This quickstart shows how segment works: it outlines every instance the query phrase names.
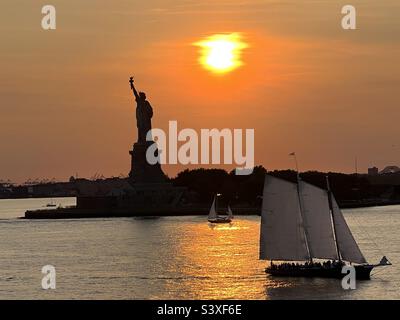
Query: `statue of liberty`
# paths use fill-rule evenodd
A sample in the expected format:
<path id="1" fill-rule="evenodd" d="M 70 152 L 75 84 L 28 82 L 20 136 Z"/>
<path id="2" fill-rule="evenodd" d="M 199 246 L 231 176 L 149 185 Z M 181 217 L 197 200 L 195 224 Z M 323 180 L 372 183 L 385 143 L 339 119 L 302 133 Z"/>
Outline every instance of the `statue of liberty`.
<path id="1" fill-rule="evenodd" d="M 153 115 L 153 110 L 150 104 L 146 99 L 146 95 L 143 91 L 138 93 L 134 85 L 133 77 L 130 77 L 130 81 L 129 81 L 135 97 L 137 105 L 136 110 L 136 116 L 138 132 L 138 144 L 146 144 L 146 137 L 147 133 L 151 130 L 152 126 L 151 125 L 151 119 Z"/>
<path id="2" fill-rule="evenodd" d="M 133 77 L 130 77 L 130 85 L 135 97 L 137 105 L 136 110 L 136 116 L 138 132 L 138 137 L 137 142 L 133 144 L 133 149 L 129 152 L 131 156 L 131 170 L 129 174 L 130 180 L 133 183 L 156 183 L 165 182 L 165 176 L 158 161 L 156 164 L 150 164 L 147 160 L 147 150 L 155 144 L 150 135 L 146 141 L 146 137 L 151 129 L 152 129 L 151 120 L 153 116 L 153 110 L 150 104 L 146 99 L 146 95 L 143 91 L 138 93 L 134 85 Z M 153 151 L 155 156 L 158 156 L 158 150 L 157 148 Z"/>

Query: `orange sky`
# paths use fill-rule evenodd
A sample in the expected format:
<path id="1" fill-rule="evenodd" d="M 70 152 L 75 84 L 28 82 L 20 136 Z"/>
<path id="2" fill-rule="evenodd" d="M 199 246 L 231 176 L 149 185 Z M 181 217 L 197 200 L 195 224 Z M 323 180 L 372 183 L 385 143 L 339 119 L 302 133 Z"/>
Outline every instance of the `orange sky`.
<path id="1" fill-rule="evenodd" d="M 285 1 L 267 0 L 179 1 L 173 0 L 129 1 L 120 0 L 52 1 L 57 10 L 57 31 L 43 31 L 40 26 L 42 1 L 18 1 L 4 0 L 0 16 L 0 151 L 0 178 L 21 182 L 31 178 L 54 178 L 64 180 L 77 173 L 82 177 L 90 177 L 97 173 L 109 176 L 129 173 L 130 160 L 128 152 L 136 138 L 135 104 L 129 89 L 129 75 L 134 74 L 138 89 L 145 91 L 154 109 L 153 127 L 167 129 L 169 120 L 177 120 L 180 128 L 255 128 L 255 161 L 270 169 L 294 167 L 288 153 L 296 150 L 301 170 L 315 169 L 350 172 L 354 171 L 354 159 L 357 154 L 360 171 L 366 171 L 368 166 L 400 165 L 399 119 L 400 51 L 400 3 L 396 0 L 368 0 L 350 1 L 357 9 L 357 31 L 344 31 L 340 25 L 342 1 L 322 1 L 300 0 Z M 229 74 L 216 76 L 198 65 L 198 49 L 191 44 L 213 33 L 240 32 L 250 47 L 243 51 L 244 66 Z M 164 171 L 173 176 L 183 168 L 179 166 L 163 166 Z"/>

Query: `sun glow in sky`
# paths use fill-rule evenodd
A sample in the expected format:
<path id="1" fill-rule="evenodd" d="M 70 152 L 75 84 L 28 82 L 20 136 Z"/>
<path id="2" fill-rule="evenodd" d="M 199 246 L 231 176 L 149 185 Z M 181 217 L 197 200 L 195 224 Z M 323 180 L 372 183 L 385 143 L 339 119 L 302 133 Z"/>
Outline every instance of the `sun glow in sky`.
<path id="1" fill-rule="evenodd" d="M 243 65 L 241 58 L 241 51 L 249 46 L 242 41 L 239 33 L 234 33 L 230 34 L 216 34 L 208 37 L 201 41 L 194 43 L 194 45 L 201 47 L 201 55 L 199 61 L 202 66 L 211 71 L 217 73 L 225 73 L 233 70 Z"/>

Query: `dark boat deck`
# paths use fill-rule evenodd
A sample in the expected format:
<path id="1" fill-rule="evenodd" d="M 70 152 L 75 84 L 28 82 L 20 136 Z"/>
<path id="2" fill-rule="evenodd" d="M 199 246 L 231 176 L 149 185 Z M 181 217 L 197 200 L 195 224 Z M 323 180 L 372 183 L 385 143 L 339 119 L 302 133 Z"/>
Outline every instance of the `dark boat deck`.
<path id="1" fill-rule="evenodd" d="M 273 268 L 269 267 L 265 269 L 265 272 L 273 276 L 284 277 L 307 277 L 330 278 L 335 278 L 340 279 L 347 275 L 342 273 L 342 266 L 337 266 L 328 268 L 315 266 L 311 267 L 301 266 L 294 266 L 296 267 L 280 268 Z M 356 275 L 356 279 L 361 280 L 370 280 L 370 273 L 375 266 L 369 265 L 358 265 L 353 267 L 355 267 Z"/>

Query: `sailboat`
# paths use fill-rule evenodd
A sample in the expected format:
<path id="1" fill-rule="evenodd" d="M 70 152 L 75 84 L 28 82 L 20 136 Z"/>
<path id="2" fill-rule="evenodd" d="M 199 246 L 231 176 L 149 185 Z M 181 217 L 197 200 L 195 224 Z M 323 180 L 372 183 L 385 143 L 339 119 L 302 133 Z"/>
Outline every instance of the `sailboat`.
<path id="1" fill-rule="evenodd" d="M 219 216 L 217 212 L 217 196 L 215 196 L 208 216 L 208 221 L 211 223 L 229 223 L 231 222 L 233 218 L 233 214 L 231 209 L 228 205 L 228 215 L 227 217 L 223 216 Z"/>
<path id="2" fill-rule="evenodd" d="M 369 264 L 359 248 L 329 187 L 329 183 L 327 179 L 327 190 L 319 188 L 303 181 L 298 177 L 297 184 L 268 175 L 266 175 L 264 186 L 261 220 L 260 247 L 260 260 L 270 260 L 270 265 L 265 269 L 266 273 L 276 276 L 324 277 L 333 278 L 343 278 L 342 267 L 348 264 L 354 265 L 357 279 L 370 279 L 370 273 L 374 267 L 391 265 L 385 256 L 378 264 Z M 272 262 L 279 260 L 279 264 Z"/>

